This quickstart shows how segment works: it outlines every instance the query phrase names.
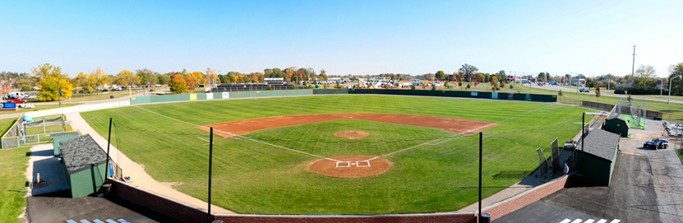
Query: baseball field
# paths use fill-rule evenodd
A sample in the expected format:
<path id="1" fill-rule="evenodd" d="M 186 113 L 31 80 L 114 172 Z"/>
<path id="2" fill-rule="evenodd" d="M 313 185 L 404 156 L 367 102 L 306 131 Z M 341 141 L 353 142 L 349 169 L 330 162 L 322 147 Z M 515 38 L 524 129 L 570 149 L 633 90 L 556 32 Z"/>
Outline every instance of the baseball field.
<path id="1" fill-rule="evenodd" d="M 423 97 L 344 95 L 210 101 L 136 106 L 81 113 L 91 126 L 106 138 L 109 117 L 113 117 L 112 143 L 133 160 L 145 166 L 146 171 L 158 181 L 173 183 L 175 188 L 194 197 L 207 200 L 209 141 L 209 127 L 214 127 L 213 180 L 212 203 L 238 213 L 277 214 L 371 214 L 455 211 L 476 201 L 478 176 L 478 131 L 484 131 L 484 196 L 490 195 L 519 181 L 539 164 L 534 149 L 542 147 L 549 156 L 549 144 L 556 136 L 561 141 L 573 137 L 580 129 L 582 108 L 546 103 Z"/>

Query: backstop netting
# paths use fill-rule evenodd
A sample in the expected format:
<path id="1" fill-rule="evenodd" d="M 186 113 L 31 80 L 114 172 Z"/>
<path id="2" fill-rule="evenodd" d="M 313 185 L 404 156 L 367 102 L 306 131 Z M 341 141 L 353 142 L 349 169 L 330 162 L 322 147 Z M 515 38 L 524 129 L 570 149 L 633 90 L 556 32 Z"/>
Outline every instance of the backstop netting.
<path id="1" fill-rule="evenodd" d="M 615 107 L 619 106 L 618 110 L 622 111 L 621 115 L 623 119 L 627 121 L 632 128 L 645 129 L 646 111 L 647 113 L 646 106 L 646 102 L 635 102 L 631 100 L 624 99 L 620 99 L 620 100 Z"/>

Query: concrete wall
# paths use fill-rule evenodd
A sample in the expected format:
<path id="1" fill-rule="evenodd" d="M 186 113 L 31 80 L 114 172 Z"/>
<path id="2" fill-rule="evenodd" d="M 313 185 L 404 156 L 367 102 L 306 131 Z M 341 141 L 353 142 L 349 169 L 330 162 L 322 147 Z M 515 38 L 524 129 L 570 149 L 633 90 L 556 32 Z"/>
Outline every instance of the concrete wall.
<path id="1" fill-rule="evenodd" d="M 417 214 L 395 215 L 373 215 L 359 216 L 355 215 L 343 216 L 325 216 L 323 215 L 319 216 L 303 215 L 299 216 L 259 215 L 223 215 L 215 216 L 215 220 L 220 220 L 227 223 L 476 223 L 476 218 L 473 213 L 443 213 L 441 214 Z"/>
<path id="2" fill-rule="evenodd" d="M 98 165 L 83 169 L 73 173 L 69 174 L 69 182 L 70 182 L 72 198 L 83 197 L 95 193 L 99 191 L 103 183 L 105 175 L 105 164 L 103 163 Z"/>
<path id="3" fill-rule="evenodd" d="M 466 223 L 476 223 L 476 218 L 473 213 L 429 213 L 427 214 L 385 215 L 213 215 L 213 219 L 233 223 L 322 223 L 329 223 L 333 222 L 344 223 L 435 223 L 439 222 Z M 206 210 L 193 207 L 180 203 L 168 198 L 134 187 L 122 182 L 114 180 L 110 180 L 112 183 L 112 194 L 129 202 L 142 206 L 169 217 L 184 222 L 205 222 L 207 218 Z"/>
<path id="4" fill-rule="evenodd" d="M 104 102 L 100 103 L 86 104 L 79 105 L 54 109 L 45 110 L 28 112 L 24 114 L 31 117 L 38 117 L 58 114 L 62 114 L 76 112 L 80 112 L 98 110 L 112 108 L 121 107 L 130 105 L 130 100 L 122 100 L 120 101 Z"/>
<path id="5" fill-rule="evenodd" d="M 485 213 L 489 213 L 492 221 L 499 218 L 511 213 L 520 209 L 552 194 L 564 188 L 567 180 L 567 175 L 559 178 L 542 185 L 536 187 L 513 197 L 489 206 L 482 210 Z"/>

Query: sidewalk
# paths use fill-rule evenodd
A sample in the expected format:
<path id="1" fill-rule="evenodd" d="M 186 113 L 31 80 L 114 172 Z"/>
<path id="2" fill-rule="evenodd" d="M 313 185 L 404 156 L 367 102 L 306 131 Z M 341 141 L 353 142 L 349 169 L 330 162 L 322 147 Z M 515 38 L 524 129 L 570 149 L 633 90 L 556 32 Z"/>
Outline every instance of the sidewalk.
<path id="1" fill-rule="evenodd" d="M 118 164 L 122 168 L 124 176 L 130 176 L 132 180 L 129 184 L 143 190 L 153 192 L 159 195 L 178 201 L 185 204 L 205 211 L 207 207 L 207 203 L 203 201 L 178 191 L 171 187 L 172 183 L 166 183 L 158 182 L 145 172 L 144 168 L 139 164 L 131 160 L 112 145 L 110 148 L 110 156 L 114 162 Z M 81 132 L 81 134 L 90 134 L 95 141 L 104 149 L 106 150 L 107 146 L 107 140 L 101 136 L 91 127 L 87 123 L 80 115 L 79 113 L 74 112 L 65 114 L 67 118 L 71 123 L 72 128 Z M 212 204 L 212 213 L 219 214 L 233 214 L 235 213 Z"/>

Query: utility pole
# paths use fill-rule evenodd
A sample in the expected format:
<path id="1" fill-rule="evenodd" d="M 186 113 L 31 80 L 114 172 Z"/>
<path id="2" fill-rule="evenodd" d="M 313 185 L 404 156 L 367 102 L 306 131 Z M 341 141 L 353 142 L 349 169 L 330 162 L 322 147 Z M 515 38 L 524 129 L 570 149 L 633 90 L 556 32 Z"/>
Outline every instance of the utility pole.
<path id="1" fill-rule="evenodd" d="M 635 54 L 636 56 L 635 51 L 636 45 L 634 45 L 633 48 L 633 52 L 632 56 L 633 54 L 632 69 L 632 81 L 634 80 L 633 77 L 634 79 L 635 63 Z"/>

